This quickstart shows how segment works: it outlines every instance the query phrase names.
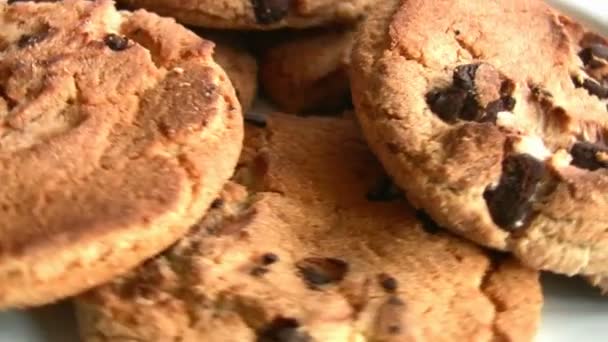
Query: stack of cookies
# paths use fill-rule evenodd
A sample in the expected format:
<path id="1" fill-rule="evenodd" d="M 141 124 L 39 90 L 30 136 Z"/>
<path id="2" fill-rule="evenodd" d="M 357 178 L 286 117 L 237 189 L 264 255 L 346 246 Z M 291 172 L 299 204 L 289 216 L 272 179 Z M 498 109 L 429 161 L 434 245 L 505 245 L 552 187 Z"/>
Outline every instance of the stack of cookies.
<path id="1" fill-rule="evenodd" d="M 3 178 L 0 204 L 0 309 L 38 306 L 69 298 L 74 300 L 83 341 L 355 342 L 361 341 L 532 341 L 538 329 L 543 298 L 538 271 L 581 276 L 608 292 L 608 53 L 608 41 L 537 0 L 189 0 L 124 0 L 117 5 L 109 0 L 65 0 L 54 2 L 11 1 L 0 4 L 0 173 Z M 264 96 L 286 114 L 262 112 L 252 105 L 257 97 L 258 77 Z"/>

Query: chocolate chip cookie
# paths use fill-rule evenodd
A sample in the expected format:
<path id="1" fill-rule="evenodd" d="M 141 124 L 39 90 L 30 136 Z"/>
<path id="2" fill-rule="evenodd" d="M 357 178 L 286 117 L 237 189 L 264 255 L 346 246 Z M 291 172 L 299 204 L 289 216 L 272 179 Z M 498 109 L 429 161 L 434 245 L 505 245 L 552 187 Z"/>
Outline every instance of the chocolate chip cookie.
<path id="1" fill-rule="evenodd" d="M 265 92 L 281 109 L 291 113 L 333 111 L 347 107 L 350 102 L 350 88 L 348 76 L 348 69 L 349 65 L 354 33 L 353 29 L 332 30 L 324 29 L 305 33 L 293 34 L 284 41 L 265 50 L 262 54 L 260 64 L 260 79 L 261 85 Z"/>
<path id="2" fill-rule="evenodd" d="M 254 56 L 245 49 L 232 44 L 221 42 L 216 42 L 214 58 L 217 62 L 225 71 L 233 84 L 243 112 L 247 112 L 251 107 L 257 95 L 258 71 L 257 61 Z"/>
<path id="3" fill-rule="evenodd" d="M 0 309 L 43 304 L 81 292 L 124 273 L 173 243 L 198 221 L 234 171 L 242 143 L 242 115 L 235 93 L 225 73 L 212 59 L 213 45 L 174 22 L 143 11 L 118 13 L 111 1 L 68 0 L 63 2 L 13 2 L 0 5 L 0 178 Z"/>
<path id="4" fill-rule="evenodd" d="M 121 0 L 121 2 L 131 7 L 150 9 L 162 15 L 174 17 L 180 21 L 189 25 L 212 28 L 269 30 L 285 27 L 299 28 L 321 26 L 334 23 L 346 23 L 355 21 L 368 9 L 372 2 L 371 0 L 220 0 L 191 0 L 185 1 L 163 0 Z"/>
<path id="5" fill-rule="evenodd" d="M 469 1 L 389 0 L 379 4 L 364 25 L 353 52 L 352 75 L 353 96 L 357 113 L 368 141 L 386 168 L 416 207 L 425 209 L 438 222 L 454 232 L 487 246 L 512 252 L 530 267 L 571 275 L 578 274 L 589 276 L 596 282 L 608 275 L 608 218 L 606 210 L 608 206 L 608 46 L 605 38 L 587 31 L 578 24 L 548 7 L 544 2 L 531 0 Z"/>
<path id="6" fill-rule="evenodd" d="M 334 118 L 305 118 L 275 114 L 269 117 L 265 128 L 249 127 L 240 168 L 234 179 L 244 185 L 229 184 L 205 219 L 172 248 L 127 275 L 79 297 L 77 301 L 82 334 L 85 341 L 94 342 L 122 340 L 153 341 L 430 341 L 483 341 L 498 340 L 531 341 L 538 325 L 542 299 L 537 273 L 504 256 L 494 256 L 470 243 L 441 230 L 422 213 L 416 214 L 385 180 L 383 170 L 368 150 L 353 120 Z"/>

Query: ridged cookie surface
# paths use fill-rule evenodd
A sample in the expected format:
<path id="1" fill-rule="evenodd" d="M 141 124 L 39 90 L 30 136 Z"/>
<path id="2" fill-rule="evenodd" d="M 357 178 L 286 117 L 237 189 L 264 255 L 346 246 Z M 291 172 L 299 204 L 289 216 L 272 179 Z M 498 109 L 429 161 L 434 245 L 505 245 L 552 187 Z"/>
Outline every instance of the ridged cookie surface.
<path id="1" fill-rule="evenodd" d="M 455 1 L 390 0 L 378 5 L 364 25 L 353 52 L 352 74 L 353 98 L 362 127 L 372 148 L 415 206 L 422 208 L 448 229 L 484 245 L 512 252 L 528 266 L 570 275 L 579 274 L 591 277 L 597 282 L 608 274 L 608 139 L 608 40 L 587 30 L 537 0 Z M 430 14 L 442 12 L 441 18 Z"/>
<path id="2" fill-rule="evenodd" d="M 143 11 L 118 13 L 110 1 L 86 1 L 68 0 L 63 2 L 16 2 L 0 5 L 0 176 L 3 180 L 0 187 L 0 308 L 44 304 L 88 289 L 127 271 L 172 243 L 200 218 L 233 172 L 242 143 L 242 119 L 240 107 L 225 73 L 212 59 L 213 44 L 198 37 L 173 21 Z"/>

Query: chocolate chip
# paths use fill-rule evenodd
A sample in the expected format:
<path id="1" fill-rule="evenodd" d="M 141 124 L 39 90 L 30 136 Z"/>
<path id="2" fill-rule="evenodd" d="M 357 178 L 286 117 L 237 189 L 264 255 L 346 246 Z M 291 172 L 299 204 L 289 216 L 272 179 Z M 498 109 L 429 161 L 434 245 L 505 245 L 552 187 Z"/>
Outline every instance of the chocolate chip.
<path id="1" fill-rule="evenodd" d="M 250 275 L 257 277 L 260 277 L 264 275 L 270 271 L 269 269 L 264 267 L 258 266 L 257 266 L 250 270 Z"/>
<path id="2" fill-rule="evenodd" d="M 544 190 L 544 178 L 549 174 L 544 164 L 528 154 L 515 154 L 507 157 L 503 162 L 502 169 L 502 174 L 498 186 L 494 187 L 488 187 L 484 193 L 484 197 L 494 222 L 505 230 L 512 231 L 519 229 L 527 225 L 532 216 L 532 207 L 533 203 Z"/>
<path id="3" fill-rule="evenodd" d="M 343 260 L 332 258 L 311 257 L 309 258 L 305 258 L 297 262 L 296 266 L 300 274 L 307 283 L 312 287 L 314 287 L 339 282 L 344 279 L 345 276 L 349 269 L 348 264 Z"/>
<path id="4" fill-rule="evenodd" d="M 588 47 L 580 51 L 579 56 L 585 65 L 589 65 L 595 59 L 602 59 L 608 61 L 608 46 L 601 44 L 593 44 Z"/>
<path id="5" fill-rule="evenodd" d="M 25 48 L 37 44 L 47 38 L 49 34 L 49 32 L 48 28 L 46 29 L 41 30 L 38 32 L 33 34 L 27 35 L 22 35 L 18 41 L 17 44 L 19 48 Z"/>
<path id="6" fill-rule="evenodd" d="M 225 201 L 221 198 L 217 198 L 212 202 L 211 207 L 213 209 L 217 209 L 221 208 L 224 204 Z"/>
<path id="7" fill-rule="evenodd" d="M 257 22 L 260 24 L 266 25 L 278 22 L 287 16 L 292 0 L 250 0 L 253 7 Z"/>
<path id="8" fill-rule="evenodd" d="M 504 97 L 500 99 L 490 103 L 486 108 L 487 116 L 486 114 L 487 119 L 483 121 L 488 121 L 495 122 L 497 118 L 497 113 L 505 111 L 511 111 L 514 109 L 516 102 L 514 98 L 510 97 Z"/>
<path id="9" fill-rule="evenodd" d="M 447 89 L 440 91 L 433 91 L 427 94 L 426 100 L 429 105 L 431 110 L 439 116 L 443 120 L 449 123 L 454 123 L 458 120 L 464 106 L 468 98 L 467 92 L 461 89 Z"/>
<path id="10" fill-rule="evenodd" d="M 443 229 L 425 212 L 419 209 L 416 213 L 416 217 L 420 222 L 422 226 L 423 230 L 429 234 L 436 234 L 442 231 Z"/>
<path id="11" fill-rule="evenodd" d="M 606 87 L 602 85 L 594 80 L 590 79 L 587 79 L 583 81 L 582 86 L 584 88 L 588 91 L 589 94 L 594 95 L 602 99 L 608 98 L 608 87 Z"/>
<path id="12" fill-rule="evenodd" d="M 297 320 L 289 318 L 278 317 L 257 332 L 257 342 L 311 342 L 312 338 L 305 332 L 299 330 L 300 325 Z"/>
<path id="13" fill-rule="evenodd" d="M 129 44 L 129 42 L 128 38 L 120 36 L 116 34 L 112 33 L 109 33 L 104 39 L 104 41 L 107 46 L 114 51 L 122 51 L 128 48 Z"/>
<path id="14" fill-rule="evenodd" d="M 608 147 L 586 142 L 578 142 L 571 148 L 572 161 L 572 165 L 581 168 L 593 171 L 602 168 L 608 168 Z"/>
<path id="15" fill-rule="evenodd" d="M 267 126 L 267 123 L 265 115 L 253 112 L 249 112 L 244 114 L 245 122 L 246 122 L 257 127 L 263 128 Z"/>
<path id="16" fill-rule="evenodd" d="M 402 198 L 403 196 L 402 192 L 394 183 L 389 177 L 382 177 L 373 187 L 366 195 L 367 200 L 373 202 L 380 202 L 391 201 Z"/>
<path id="17" fill-rule="evenodd" d="M 453 84 L 454 86 L 464 90 L 470 90 L 470 91 L 474 90 L 475 84 L 475 79 L 476 73 L 479 67 L 479 64 L 471 64 L 467 65 L 463 65 L 456 67 L 456 68 L 453 74 Z"/>
<path id="18" fill-rule="evenodd" d="M 433 90 L 426 94 L 426 100 L 431 110 L 447 123 L 455 123 L 460 120 L 484 122 L 496 122 L 497 112 L 514 109 L 515 99 L 511 97 L 515 87 L 514 83 L 507 79 L 490 65 L 484 64 L 469 64 L 459 66 L 454 70 L 452 85 L 446 88 Z"/>
<path id="19" fill-rule="evenodd" d="M 385 273 L 383 273 L 378 276 L 378 280 L 381 286 L 385 291 L 389 293 L 393 293 L 397 290 L 398 286 L 398 284 L 397 280 L 393 277 Z"/>
<path id="20" fill-rule="evenodd" d="M 270 265 L 276 263 L 278 260 L 279 262 L 279 256 L 274 253 L 266 253 L 262 255 L 261 259 L 263 264 L 266 265 Z"/>

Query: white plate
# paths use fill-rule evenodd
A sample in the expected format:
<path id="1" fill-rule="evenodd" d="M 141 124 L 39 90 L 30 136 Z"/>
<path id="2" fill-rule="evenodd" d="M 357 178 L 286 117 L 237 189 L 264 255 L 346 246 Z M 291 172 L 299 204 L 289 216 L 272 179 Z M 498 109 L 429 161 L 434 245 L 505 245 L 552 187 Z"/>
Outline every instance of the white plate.
<path id="1" fill-rule="evenodd" d="M 579 279 L 573 279 L 552 275 L 543 275 L 543 281 L 545 300 L 541 329 L 538 338 L 538 342 L 597 341 L 608 341 L 608 297 L 601 297 L 598 292 Z M 75 319 L 69 303 L 64 303 L 52 306 L 29 311 L 11 311 L 0 314 L 0 342 L 74 342 L 78 341 Z M 608 0 L 547 0 L 578 19 L 583 21 L 598 31 L 608 33 Z"/>

